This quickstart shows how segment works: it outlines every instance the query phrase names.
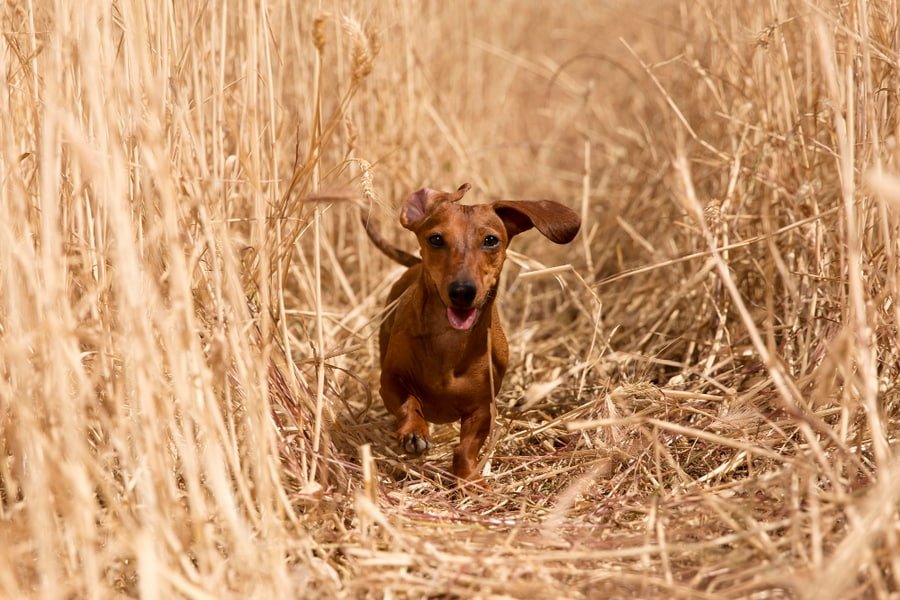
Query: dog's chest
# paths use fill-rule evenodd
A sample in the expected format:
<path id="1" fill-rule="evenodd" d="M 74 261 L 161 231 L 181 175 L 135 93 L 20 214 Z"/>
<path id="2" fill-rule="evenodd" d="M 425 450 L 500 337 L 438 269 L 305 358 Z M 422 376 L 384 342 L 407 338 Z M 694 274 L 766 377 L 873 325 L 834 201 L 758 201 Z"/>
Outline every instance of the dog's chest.
<path id="1" fill-rule="evenodd" d="M 493 365 L 484 354 L 473 360 L 466 360 L 462 352 L 439 354 L 426 345 L 416 347 L 412 352 L 398 353 L 384 364 L 403 385 L 408 393 L 419 399 L 427 420 L 440 423 L 456 420 L 493 401 L 492 384 L 498 390 L 504 373 L 500 365 Z"/>

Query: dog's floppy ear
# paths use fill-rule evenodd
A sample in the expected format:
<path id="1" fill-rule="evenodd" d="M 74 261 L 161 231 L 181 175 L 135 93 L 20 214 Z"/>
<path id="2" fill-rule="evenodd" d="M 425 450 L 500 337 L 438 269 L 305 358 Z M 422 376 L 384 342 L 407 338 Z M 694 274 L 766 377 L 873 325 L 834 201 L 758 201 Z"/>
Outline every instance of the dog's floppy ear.
<path id="1" fill-rule="evenodd" d="M 579 231 L 581 221 L 579 215 L 567 207 L 557 202 L 548 200 L 527 200 L 523 201 L 498 201 L 493 204 L 495 212 L 503 221 L 510 238 L 533 227 L 554 243 L 563 244 L 571 242 Z"/>
<path id="2" fill-rule="evenodd" d="M 468 183 L 464 183 L 454 192 L 444 192 L 426 188 L 422 188 L 410 195 L 401 213 L 400 222 L 406 229 L 415 230 L 435 206 L 444 202 L 455 202 L 461 199 L 472 186 Z"/>

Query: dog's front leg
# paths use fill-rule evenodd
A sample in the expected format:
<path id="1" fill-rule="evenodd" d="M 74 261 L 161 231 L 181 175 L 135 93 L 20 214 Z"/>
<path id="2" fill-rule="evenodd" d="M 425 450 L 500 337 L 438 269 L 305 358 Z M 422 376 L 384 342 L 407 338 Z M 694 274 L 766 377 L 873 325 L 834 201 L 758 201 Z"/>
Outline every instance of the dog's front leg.
<path id="1" fill-rule="evenodd" d="M 394 382 L 388 377 L 383 377 L 381 389 L 381 395 L 388 410 L 395 418 L 396 422 L 395 428 L 398 443 L 403 451 L 416 455 L 421 454 L 432 448 L 428 426 L 425 420 L 420 400 L 408 392 L 400 385 Z"/>
<path id="2" fill-rule="evenodd" d="M 476 470 L 478 454 L 480 450 L 491 431 L 494 415 L 493 404 L 488 404 L 461 418 L 460 443 L 454 450 L 452 470 L 455 476 L 464 481 L 471 481 L 479 479 L 480 475 Z"/>

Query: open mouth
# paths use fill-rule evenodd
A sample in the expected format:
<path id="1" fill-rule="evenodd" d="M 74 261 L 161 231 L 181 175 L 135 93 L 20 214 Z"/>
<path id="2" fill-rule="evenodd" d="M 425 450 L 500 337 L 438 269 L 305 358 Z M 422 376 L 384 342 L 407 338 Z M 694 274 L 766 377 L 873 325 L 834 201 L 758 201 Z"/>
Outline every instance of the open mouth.
<path id="1" fill-rule="evenodd" d="M 467 330 L 471 329 L 475 322 L 478 312 L 476 308 L 465 309 L 451 308 L 447 308 L 447 317 L 452 327 L 459 330 Z"/>

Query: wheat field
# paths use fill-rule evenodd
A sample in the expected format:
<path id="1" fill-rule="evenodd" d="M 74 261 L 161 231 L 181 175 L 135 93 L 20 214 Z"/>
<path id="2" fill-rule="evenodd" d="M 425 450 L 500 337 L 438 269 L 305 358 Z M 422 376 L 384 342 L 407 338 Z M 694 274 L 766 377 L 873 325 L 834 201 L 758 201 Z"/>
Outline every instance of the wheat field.
<path id="1" fill-rule="evenodd" d="M 427 1 L 209 2 L 26 0 L 0 7 L 0 506 L 0 598 L 576 598 L 897 598 L 900 593 L 900 347 L 900 114 L 900 8 L 895 0 L 707 0 Z M 401 201 L 421 185 L 452 190 L 472 182 L 472 200 L 552 198 L 580 212 L 584 225 L 573 245 L 558 248 L 535 234 L 515 239 L 498 299 L 510 341 L 511 363 L 483 460 L 489 491 L 461 494 L 446 473 L 458 429 L 434 427 L 435 449 L 421 459 L 400 455 L 378 395 L 377 332 L 388 287 L 402 270 L 371 247 L 358 220 L 367 207 L 388 239 L 412 252 L 415 239 L 396 222 Z"/>

